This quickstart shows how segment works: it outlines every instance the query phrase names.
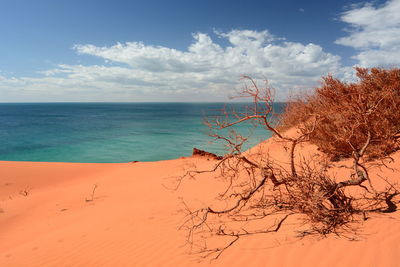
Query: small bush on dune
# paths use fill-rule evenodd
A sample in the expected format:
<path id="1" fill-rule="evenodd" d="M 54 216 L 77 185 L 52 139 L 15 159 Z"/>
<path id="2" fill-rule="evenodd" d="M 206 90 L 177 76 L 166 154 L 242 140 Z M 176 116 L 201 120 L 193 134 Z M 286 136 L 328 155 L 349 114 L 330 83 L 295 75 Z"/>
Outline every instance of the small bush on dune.
<path id="1" fill-rule="evenodd" d="M 398 141 L 400 130 L 400 69 L 396 68 L 387 70 L 379 68 L 368 69 L 364 68 L 356 68 L 359 81 L 355 83 L 345 83 L 331 76 L 324 77 L 322 86 L 316 89 L 314 94 L 297 99 L 287 105 L 286 110 L 282 117 L 282 128 L 294 127 L 301 123 L 303 132 L 310 132 L 311 127 L 316 127 L 310 136 L 310 141 L 315 144 L 324 152 L 336 157 L 350 157 L 355 148 L 360 149 L 364 144 L 369 132 L 371 136 L 371 143 L 365 154 L 370 157 L 380 157 L 399 149 Z M 310 122 L 317 119 L 317 123 Z"/>
<path id="2" fill-rule="evenodd" d="M 217 177 L 226 182 L 226 187 L 219 195 L 216 201 L 194 209 L 184 202 L 182 212 L 186 213 L 181 228 L 187 230 L 187 241 L 191 248 L 205 257 L 211 256 L 217 259 L 221 254 L 244 236 L 277 232 L 290 216 L 299 215 L 307 229 L 299 232 L 301 236 L 311 234 L 327 235 L 333 233 L 340 236 L 344 236 L 353 231 L 353 224 L 365 219 L 367 213 L 396 212 L 400 191 L 397 186 L 387 179 L 376 174 L 369 174 L 372 165 L 367 164 L 366 157 L 377 157 L 382 160 L 374 163 L 375 167 L 388 167 L 384 162 L 386 155 L 398 148 L 397 138 L 400 132 L 400 69 L 385 70 L 377 68 L 369 69 L 356 68 L 359 82 L 355 83 L 344 83 L 330 76 L 324 77 L 322 86 L 316 89 L 314 94 L 304 96 L 288 104 L 279 127 L 275 127 L 273 104 L 273 91 L 266 81 L 265 88 L 259 88 L 256 82 L 249 77 L 245 77 L 246 81 L 242 96 L 250 97 L 254 102 L 242 113 L 223 110 L 220 116 L 209 118 L 206 123 L 210 129 L 210 136 L 216 139 L 225 141 L 229 150 L 228 154 L 217 159 L 213 167 L 201 170 L 189 169 L 177 179 L 178 186 L 186 179 L 191 179 L 203 173 L 214 173 Z M 255 150 L 250 153 L 242 150 L 242 145 L 248 139 L 235 132 L 232 126 L 248 122 L 263 128 L 275 135 L 277 144 L 282 146 L 286 160 L 275 160 L 268 150 Z M 335 165 L 316 154 L 308 156 L 298 149 L 298 145 L 310 141 L 318 145 L 321 150 L 337 157 L 349 157 L 351 164 Z M 338 178 L 330 172 L 331 168 L 347 169 Z M 374 188 L 372 180 L 380 178 L 383 182 L 382 188 Z M 220 238 L 221 243 L 207 243 L 206 239 Z M 299 135 L 284 129 L 293 128 L 300 130 Z"/>

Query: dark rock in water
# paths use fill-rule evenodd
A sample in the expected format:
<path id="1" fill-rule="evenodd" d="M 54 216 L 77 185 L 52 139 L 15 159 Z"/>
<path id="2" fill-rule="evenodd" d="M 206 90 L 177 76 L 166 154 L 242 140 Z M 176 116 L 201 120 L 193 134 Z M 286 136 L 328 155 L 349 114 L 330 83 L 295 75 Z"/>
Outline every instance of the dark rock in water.
<path id="1" fill-rule="evenodd" d="M 192 156 L 198 156 L 211 158 L 217 160 L 221 160 L 224 158 L 221 156 L 219 156 L 213 153 L 202 150 L 195 148 L 193 148 L 193 151 Z"/>

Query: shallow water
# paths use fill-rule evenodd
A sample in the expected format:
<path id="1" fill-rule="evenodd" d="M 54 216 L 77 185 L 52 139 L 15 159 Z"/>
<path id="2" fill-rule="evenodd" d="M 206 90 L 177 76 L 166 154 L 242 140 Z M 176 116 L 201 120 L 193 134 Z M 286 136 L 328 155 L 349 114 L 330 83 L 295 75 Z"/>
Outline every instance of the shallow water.
<path id="1" fill-rule="evenodd" d="M 220 109 L 224 107 L 224 103 L 16 103 L 0 104 L 0 160 L 62 162 L 110 162 L 153 161 L 171 159 L 191 155 L 193 147 L 195 147 L 219 154 L 226 154 L 226 149 L 221 142 L 209 143 L 213 139 L 207 135 L 208 129 L 203 123 L 204 116 L 211 116 L 217 114 Z M 270 133 L 259 127 L 255 129 L 249 124 L 235 128 L 242 133 L 246 134 L 253 133 L 245 148 L 249 148 L 257 143 L 270 137 Z M 285 105 L 278 102 L 275 107 L 275 112 L 280 113 Z M 239 111 L 246 105 L 242 103 L 236 103 L 232 105 Z"/>

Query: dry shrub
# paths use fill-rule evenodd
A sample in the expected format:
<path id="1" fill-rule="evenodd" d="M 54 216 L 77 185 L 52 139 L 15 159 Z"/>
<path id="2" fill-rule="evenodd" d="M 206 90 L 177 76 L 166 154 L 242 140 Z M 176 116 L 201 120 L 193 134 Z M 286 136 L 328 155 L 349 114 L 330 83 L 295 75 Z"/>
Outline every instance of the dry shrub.
<path id="1" fill-rule="evenodd" d="M 318 234 L 323 236 L 333 233 L 340 236 L 353 229 L 352 225 L 365 218 L 366 213 L 396 211 L 398 200 L 393 198 L 400 194 L 397 186 L 381 176 L 386 187 L 376 190 L 370 180 L 377 179 L 376 175 L 369 176 L 370 167 L 363 156 L 386 154 L 393 150 L 394 137 L 399 131 L 400 116 L 397 109 L 400 103 L 399 96 L 400 72 L 397 68 L 392 70 L 372 69 L 357 69 L 360 83 L 346 84 L 330 76 L 324 78 L 324 84 L 312 94 L 289 104 L 282 121 L 282 126 L 300 128 L 300 133 L 294 135 L 276 128 L 273 119 L 273 102 L 272 91 L 266 82 L 265 87 L 260 89 L 255 81 L 249 77 L 245 77 L 247 82 L 242 93 L 253 100 L 252 106 L 248 107 L 244 113 L 234 113 L 224 110 L 217 116 L 206 121 L 213 138 L 225 141 L 229 148 L 229 153 L 217 159 L 213 167 L 201 170 L 189 169 L 177 179 L 178 188 L 185 179 L 191 179 L 203 173 L 212 173 L 227 184 L 215 201 L 195 209 L 183 201 L 182 211 L 185 215 L 181 228 L 187 231 L 187 241 L 191 249 L 204 257 L 218 258 L 221 254 L 244 236 L 277 232 L 287 223 L 286 219 L 290 216 L 299 216 L 307 228 L 299 232 L 301 236 L 309 234 Z M 232 129 L 233 126 L 247 122 L 260 126 L 274 134 L 276 143 L 282 146 L 287 156 L 287 160 L 274 160 L 267 150 L 254 150 L 250 153 L 242 150 L 242 145 L 248 140 Z M 325 151 L 335 155 L 352 157 L 351 166 L 344 164 L 337 166 L 316 154 L 307 156 L 296 150 L 300 144 L 311 141 L 316 143 Z M 343 169 L 349 170 L 335 177 L 330 170 Z M 376 166 L 389 168 L 383 161 L 384 157 L 380 157 L 382 162 L 376 162 Z M 206 242 L 211 239 L 220 238 L 221 243 Z"/>
<path id="2" fill-rule="evenodd" d="M 399 149 L 400 119 L 400 68 L 389 69 L 375 68 L 370 69 L 362 68 L 356 68 L 359 81 L 355 83 L 345 83 L 329 75 L 323 78 L 322 86 L 315 89 L 314 94 L 297 99 L 289 103 L 281 119 L 281 128 L 297 126 L 301 123 L 303 131 L 307 132 L 315 125 L 310 123 L 312 117 L 318 121 L 313 132 L 310 136 L 310 141 L 318 146 L 322 151 L 331 155 L 335 158 L 350 157 L 354 149 L 360 149 L 367 137 L 369 131 L 373 139 L 365 154 L 371 158 L 381 157 Z"/>

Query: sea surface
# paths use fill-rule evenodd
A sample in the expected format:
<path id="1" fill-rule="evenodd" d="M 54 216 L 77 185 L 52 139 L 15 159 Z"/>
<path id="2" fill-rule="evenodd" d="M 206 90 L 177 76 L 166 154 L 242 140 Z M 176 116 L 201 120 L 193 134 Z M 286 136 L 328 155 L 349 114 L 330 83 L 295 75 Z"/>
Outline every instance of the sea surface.
<path id="1" fill-rule="evenodd" d="M 0 160 L 15 161 L 72 162 L 93 162 L 91 163 L 168 160 L 191 155 L 193 147 L 205 150 L 222 155 L 228 152 L 223 142 L 212 142 L 213 138 L 208 135 L 208 127 L 203 124 L 204 117 L 217 115 L 220 109 L 224 107 L 224 103 L 0 103 Z M 255 128 L 249 123 L 235 127 L 242 135 L 252 135 L 244 148 L 249 148 L 271 136 L 269 132 L 260 127 Z M 284 107 L 284 103 L 276 103 L 274 109 L 276 113 L 280 113 Z M 240 103 L 231 104 L 238 111 L 243 111 L 245 104 Z"/>

